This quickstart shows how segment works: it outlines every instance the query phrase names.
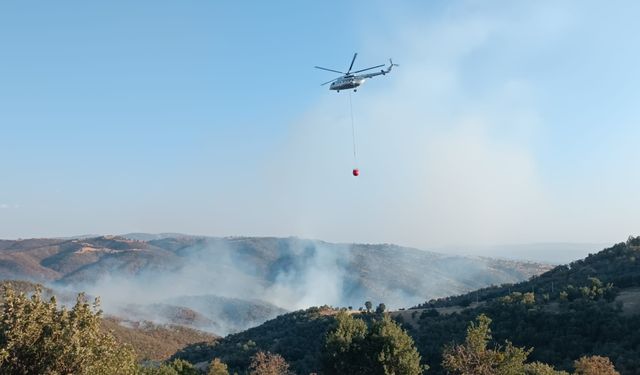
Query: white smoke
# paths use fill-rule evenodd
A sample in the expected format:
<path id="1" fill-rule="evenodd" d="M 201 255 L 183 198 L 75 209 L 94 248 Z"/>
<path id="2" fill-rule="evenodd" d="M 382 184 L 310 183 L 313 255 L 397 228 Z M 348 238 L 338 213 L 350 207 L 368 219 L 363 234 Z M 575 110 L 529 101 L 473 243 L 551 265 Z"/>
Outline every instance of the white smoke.
<path id="1" fill-rule="evenodd" d="M 343 294 L 343 289 L 345 266 L 350 257 L 350 252 L 347 246 L 339 249 L 325 247 L 319 244 L 314 247 L 312 256 L 306 260 L 302 268 L 279 272 L 273 285 L 266 290 L 264 295 L 266 299 L 291 310 L 306 308 L 312 306 L 326 305 L 343 306 L 347 305 L 348 301 Z"/>
<path id="2" fill-rule="evenodd" d="M 269 177 L 274 175 L 271 193 L 279 198 L 274 229 L 288 222 L 300 236 L 314 236 L 339 241 L 367 241 L 411 244 L 422 247 L 454 243 L 488 244 L 507 241 L 516 242 L 532 238 L 549 229 L 544 219 L 549 214 L 550 198 L 541 178 L 532 149 L 540 121 L 531 86 L 524 77 L 500 77 L 487 91 L 471 92 L 464 81 L 464 64 L 473 63 L 472 55 L 483 49 L 492 38 L 502 37 L 515 27 L 504 14 L 492 15 L 482 12 L 467 14 L 463 12 L 431 25 L 410 18 L 396 34 L 377 40 L 375 50 L 362 51 L 361 56 L 381 57 L 378 51 L 403 52 L 396 58 L 401 65 L 391 75 L 374 79 L 353 95 L 362 176 L 356 179 L 348 176 L 352 165 L 348 97 L 349 93 L 326 92 L 327 98 L 291 126 L 291 135 L 282 146 L 280 153 L 267 167 Z M 520 30 L 532 25 L 526 24 L 516 27 Z"/>
<path id="3" fill-rule="evenodd" d="M 138 274 L 109 270 L 97 279 L 68 285 L 66 291 L 84 291 L 91 296 L 100 296 L 105 313 L 136 320 L 149 320 L 158 323 L 172 323 L 171 319 L 163 313 L 170 306 L 191 308 L 202 316 L 204 323 L 194 323 L 195 327 L 223 335 L 256 325 L 283 312 L 321 305 L 345 306 L 350 303 L 343 292 L 343 282 L 350 252 L 348 246 L 324 247 L 321 242 L 309 241 L 301 243 L 293 239 L 293 245 L 282 258 L 291 262 L 278 269 L 271 282 L 255 258 L 250 262 L 239 261 L 237 252 L 225 245 L 225 241 L 209 241 L 203 246 L 195 246 L 182 250 L 181 256 L 175 258 L 175 264 L 144 268 Z M 247 316 L 235 316 L 228 310 L 245 305 L 239 311 Z M 265 315 L 260 315 L 266 305 Z"/>

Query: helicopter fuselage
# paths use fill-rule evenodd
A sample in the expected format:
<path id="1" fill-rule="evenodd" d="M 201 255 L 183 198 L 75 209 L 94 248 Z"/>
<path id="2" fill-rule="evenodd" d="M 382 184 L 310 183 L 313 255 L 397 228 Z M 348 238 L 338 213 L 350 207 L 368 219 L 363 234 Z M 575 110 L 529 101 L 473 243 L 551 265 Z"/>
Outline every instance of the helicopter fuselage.
<path id="1" fill-rule="evenodd" d="M 361 85 L 365 82 L 366 78 L 359 76 L 346 76 L 339 78 L 330 85 L 330 90 L 335 90 L 337 91 L 351 89 L 355 89 Z"/>

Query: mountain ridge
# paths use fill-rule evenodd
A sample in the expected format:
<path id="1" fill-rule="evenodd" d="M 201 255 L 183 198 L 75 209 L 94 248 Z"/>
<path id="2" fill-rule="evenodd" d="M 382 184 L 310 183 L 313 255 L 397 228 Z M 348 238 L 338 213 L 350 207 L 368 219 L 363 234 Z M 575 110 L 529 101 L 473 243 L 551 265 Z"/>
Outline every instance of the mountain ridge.
<path id="1" fill-rule="evenodd" d="M 562 370 L 572 370 L 574 361 L 585 355 L 597 355 L 609 357 L 622 375 L 636 375 L 640 373 L 640 347 L 638 343 L 640 328 L 640 237 L 636 237 L 565 265 L 561 265 L 527 281 L 484 288 L 460 295 L 431 300 L 413 308 L 391 311 L 391 315 L 412 337 L 425 363 L 430 366 L 429 374 L 446 374 L 441 365 L 443 348 L 452 343 L 463 342 L 469 323 L 482 313 L 493 319 L 491 328 L 495 344 L 501 344 L 508 340 L 517 346 L 532 349 L 529 360 L 549 363 Z M 324 333 L 333 325 L 333 315 L 342 308 L 324 306 L 301 310 L 280 316 L 251 329 L 224 337 L 214 345 L 204 344 L 191 345 L 176 353 L 172 358 L 181 358 L 194 362 L 205 362 L 215 357 L 229 364 L 233 371 L 244 371 L 252 354 L 260 350 L 278 353 L 286 359 L 297 373 L 311 373 L 319 370 Z M 354 316 L 367 320 L 379 318 L 379 314 L 369 314 L 351 311 Z"/>
<path id="2" fill-rule="evenodd" d="M 524 280 L 547 270 L 551 266 L 539 263 L 441 254 L 392 244 L 341 244 L 290 237 L 212 237 L 166 234 L 150 235 L 137 234 L 128 236 L 102 236 L 90 238 L 0 240 L 0 279 L 15 279 L 30 280 L 66 290 L 85 291 L 90 295 L 102 296 L 106 312 L 135 311 L 129 306 L 180 303 L 174 310 L 191 311 L 201 317 L 193 322 L 213 321 L 206 328 L 220 335 L 254 326 L 281 313 L 319 304 L 361 306 L 366 300 L 383 301 L 390 307 L 412 305 L 429 298 L 458 294 L 481 287 Z M 176 323 L 174 317 L 179 315 L 163 308 L 166 314 L 151 314 L 156 323 Z M 223 306 L 236 306 L 242 313 L 229 315 Z M 197 298 L 179 298 L 196 296 L 210 303 L 201 303 Z M 194 323 L 193 328 L 204 327 Z"/>

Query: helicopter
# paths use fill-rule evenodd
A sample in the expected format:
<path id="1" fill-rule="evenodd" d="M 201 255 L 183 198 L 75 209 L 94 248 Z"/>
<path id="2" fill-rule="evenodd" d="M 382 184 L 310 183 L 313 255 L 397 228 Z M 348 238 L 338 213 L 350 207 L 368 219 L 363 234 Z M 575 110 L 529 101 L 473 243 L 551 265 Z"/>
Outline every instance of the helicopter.
<path id="1" fill-rule="evenodd" d="M 362 85 L 367 79 L 380 75 L 385 75 L 391 71 L 393 66 L 399 66 L 391 61 L 393 59 L 389 59 L 390 63 L 388 68 L 386 70 L 382 69 L 378 72 L 357 75 L 359 73 L 385 66 L 385 64 L 383 64 L 360 70 L 351 72 L 356 58 L 358 54 L 355 52 L 349 68 L 347 72 L 343 72 L 318 66 L 314 68 L 341 74 L 343 75 L 322 84 L 322 86 L 331 83 L 328 89 L 338 91 L 343 90 L 354 89 L 355 93 L 358 87 Z"/>

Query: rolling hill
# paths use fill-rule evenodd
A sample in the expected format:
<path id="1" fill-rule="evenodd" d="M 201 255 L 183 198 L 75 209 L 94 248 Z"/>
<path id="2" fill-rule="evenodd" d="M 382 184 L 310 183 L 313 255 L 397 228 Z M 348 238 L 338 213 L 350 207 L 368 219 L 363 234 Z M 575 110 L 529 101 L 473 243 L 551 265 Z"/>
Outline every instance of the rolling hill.
<path id="1" fill-rule="evenodd" d="M 118 341 L 131 345 L 134 349 L 140 361 L 160 361 L 165 360 L 177 351 L 188 345 L 196 343 L 210 343 L 216 341 L 216 336 L 200 331 L 192 329 L 179 325 L 161 325 L 146 321 L 141 321 L 129 322 L 113 317 L 107 317 L 101 321 L 103 329 L 112 332 Z"/>
<path id="2" fill-rule="evenodd" d="M 463 341 L 468 323 L 481 313 L 493 318 L 492 331 L 496 344 L 509 340 L 519 347 L 533 348 L 529 360 L 549 363 L 560 369 L 570 370 L 574 360 L 584 355 L 600 355 L 610 357 L 622 375 L 640 375 L 640 236 L 566 265 L 559 266 L 528 281 L 485 288 L 461 295 L 431 300 L 411 308 L 390 312 L 413 338 L 425 364 L 430 366 L 429 374 L 445 374 L 441 368 L 442 350 L 447 344 Z M 234 371 L 244 371 L 251 355 L 260 349 L 281 354 L 292 366 L 297 373 L 308 373 L 319 370 L 321 350 L 326 330 L 331 326 L 336 309 L 326 307 L 303 310 L 280 316 L 259 326 L 221 339 L 215 345 L 203 344 L 192 345 L 177 353 L 174 357 L 201 363 L 217 356 L 229 364 Z M 356 316 L 376 318 L 355 312 Z"/>
<path id="3" fill-rule="evenodd" d="M 383 301 L 389 306 L 413 305 L 427 299 L 462 293 L 481 287 L 524 280 L 548 270 L 550 266 L 538 263 L 475 257 L 452 256 L 389 244 L 339 244 L 295 238 L 271 238 L 237 237 L 226 238 L 200 237 L 175 234 L 157 235 L 132 234 L 123 236 L 106 236 L 57 239 L 0 240 L 0 279 L 17 279 L 41 282 L 57 290 L 82 291 L 101 296 L 106 311 L 128 320 L 134 315 L 162 324 L 183 324 L 221 334 L 236 332 L 261 323 L 284 312 L 315 305 L 360 306 L 367 300 Z"/>
<path id="4" fill-rule="evenodd" d="M 548 270 L 549 266 L 539 263 L 446 255 L 393 245 L 338 244 L 293 238 L 217 238 L 182 236 L 166 237 L 145 241 L 114 236 L 103 236 L 94 238 L 72 239 L 36 239 L 12 241 L 0 241 L 0 279 L 22 279 L 55 283 L 59 285 L 77 285 L 93 283 L 109 275 L 128 276 L 155 272 L 170 273 L 190 264 L 193 259 L 231 267 L 226 271 L 237 270 L 260 285 L 271 285 L 286 277 L 294 281 L 303 277 L 308 269 L 316 266 L 339 272 L 346 277 L 343 286 L 348 298 L 353 298 L 353 303 L 360 303 L 364 298 L 379 299 L 396 291 L 422 297 L 445 296 L 487 285 L 519 281 Z"/>

